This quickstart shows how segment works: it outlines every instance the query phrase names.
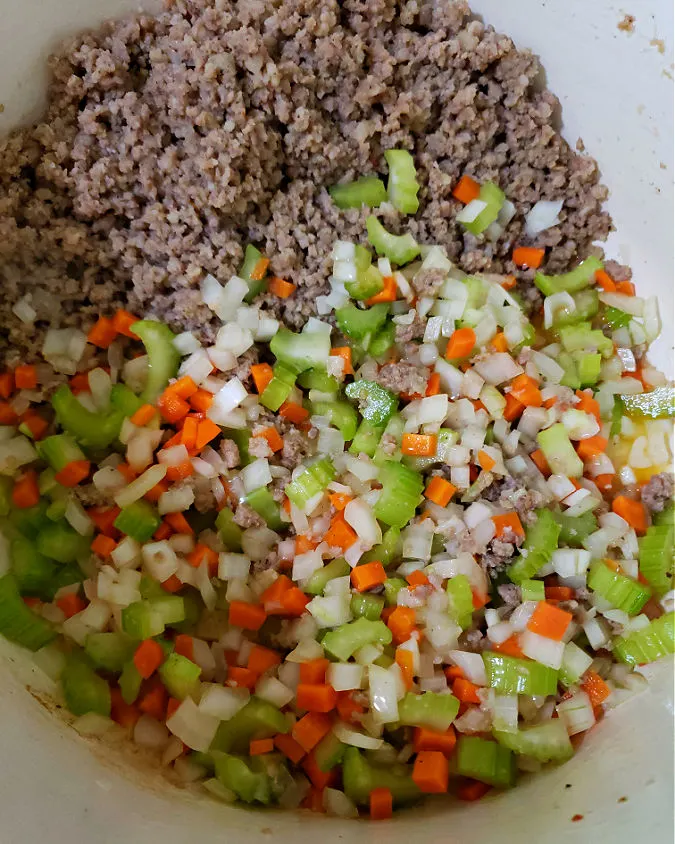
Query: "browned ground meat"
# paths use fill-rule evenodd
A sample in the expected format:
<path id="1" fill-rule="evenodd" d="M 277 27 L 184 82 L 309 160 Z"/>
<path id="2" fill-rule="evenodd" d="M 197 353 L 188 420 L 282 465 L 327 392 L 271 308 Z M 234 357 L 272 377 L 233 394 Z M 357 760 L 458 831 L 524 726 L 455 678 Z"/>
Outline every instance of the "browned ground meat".
<path id="1" fill-rule="evenodd" d="M 409 343 L 414 340 L 422 339 L 424 335 L 427 323 L 427 320 L 416 314 L 411 324 L 397 324 L 395 331 L 395 339 L 396 343 L 401 344 Z"/>
<path id="2" fill-rule="evenodd" d="M 263 518 L 246 503 L 240 503 L 237 507 L 234 514 L 234 521 L 236 524 L 244 529 L 255 527 L 261 527 L 265 525 Z"/>
<path id="3" fill-rule="evenodd" d="M 412 285 L 416 291 L 421 296 L 430 296 L 434 297 L 440 289 L 446 277 L 446 273 L 442 270 L 438 269 L 425 269 L 416 273 L 412 280 Z"/>
<path id="4" fill-rule="evenodd" d="M 227 439 L 222 439 L 220 446 L 220 456 L 222 457 L 225 468 L 230 469 L 236 468 L 240 463 L 240 457 L 238 445 L 234 441 Z"/>
<path id="5" fill-rule="evenodd" d="M 632 269 L 613 260 L 609 260 L 605 262 L 604 268 L 614 281 L 632 280 Z"/>
<path id="6" fill-rule="evenodd" d="M 292 470 L 303 461 L 303 459 L 311 452 L 311 445 L 307 437 L 298 428 L 290 427 L 283 435 L 283 445 L 280 455 L 279 461 L 283 467 Z"/>
<path id="7" fill-rule="evenodd" d="M 384 365 L 378 372 L 375 380 L 382 386 L 396 394 L 424 394 L 426 389 L 429 377 L 429 369 L 415 366 L 408 363 L 401 362 Z"/>
<path id="8" fill-rule="evenodd" d="M 441 243 L 465 270 L 515 271 L 510 256 L 513 242 L 521 242 L 524 216 L 538 199 L 565 199 L 560 224 L 541 234 L 536 242 L 552 247 L 544 269 L 552 273 L 571 267 L 611 230 L 595 161 L 574 152 L 556 131 L 557 98 L 537 85 L 538 60 L 472 16 L 466 2 L 326 0 L 173 0 L 165 13 L 106 23 L 96 32 L 74 38 L 52 62 L 49 107 L 41 124 L 15 133 L 0 146 L 0 326 L 0 353 L 11 344 L 32 355 L 41 331 L 62 308 L 62 322 L 82 323 L 121 304 L 212 336 L 213 316 L 201 303 L 197 285 L 204 270 L 225 281 L 240 264 L 246 242 L 253 241 L 270 256 L 272 272 L 299 285 L 296 296 L 268 301 L 290 324 L 302 325 L 328 281 L 331 247 L 336 238 L 364 238 L 364 211 L 339 212 L 324 188 L 338 180 L 383 170 L 383 149 L 396 146 L 413 150 L 421 184 L 419 214 L 403 221 L 387 211 L 386 222 L 396 231 L 406 226 L 422 243 Z M 497 244 L 480 244 L 458 226 L 452 188 L 465 171 L 480 181 L 496 179 L 519 212 Z M 33 334 L 11 314 L 12 302 L 30 290 L 40 319 Z"/>
<path id="9" fill-rule="evenodd" d="M 674 489 L 674 477 L 672 473 L 661 473 L 652 477 L 648 483 L 641 490 L 641 498 L 643 503 L 651 513 L 658 513 L 662 512 L 667 503 L 673 499 Z"/>

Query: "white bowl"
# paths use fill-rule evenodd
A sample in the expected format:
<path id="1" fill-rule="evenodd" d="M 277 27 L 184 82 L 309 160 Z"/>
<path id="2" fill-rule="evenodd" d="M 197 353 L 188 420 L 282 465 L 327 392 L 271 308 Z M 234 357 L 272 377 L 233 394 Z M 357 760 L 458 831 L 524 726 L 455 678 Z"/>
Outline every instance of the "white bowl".
<path id="1" fill-rule="evenodd" d="M 442 800 L 403 814 L 387 824 L 357 824 L 306 814 L 249 811 L 194 797 L 167 786 L 152 772 L 144 775 L 74 733 L 26 691 L 25 685 L 44 686 L 24 654 L 0 639 L 0 841 L 6 844 L 93 842 L 97 844 L 170 844 L 227 839 L 233 842 L 292 844 L 300 834 L 332 844 L 356 835 L 403 844 L 423 834 L 431 841 L 483 843 L 531 840 L 553 844 L 594 841 L 667 843 L 673 841 L 673 671 L 667 663 L 647 669 L 651 689 L 611 714 L 592 733 L 572 762 L 523 783 L 512 792 L 490 797 L 476 804 L 447 806 Z M 599 160 L 606 184 L 611 188 L 609 207 L 617 227 L 608 246 L 608 254 L 632 265 L 639 289 L 659 295 L 666 328 L 652 356 L 661 367 L 672 371 L 673 229 L 672 0 L 646 0 L 633 4 L 637 19 L 633 34 L 616 28 L 627 10 L 611 0 L 475 0 L 474 8 L 497 27 L 542 56 L 551 88 L 562 100 L 565 135 L 572 144 L 581 135 L 588 151 Z M 6 106 L 0 116 L 0 132 L 39 115 L 44 93 L 45 56 L 65 35 L 136 7 L 134 0 L 0 0 L 0 101 Z"/>

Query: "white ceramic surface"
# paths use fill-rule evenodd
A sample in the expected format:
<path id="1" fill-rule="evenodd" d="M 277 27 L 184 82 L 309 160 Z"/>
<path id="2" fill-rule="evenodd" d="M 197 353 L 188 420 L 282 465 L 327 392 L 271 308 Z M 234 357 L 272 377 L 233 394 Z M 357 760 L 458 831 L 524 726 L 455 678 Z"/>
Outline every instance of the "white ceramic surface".
<path id="1" fill-rule="evenodd" d="M 652 688 L 604 720 L 570 764 L 524 783 L 512 793 L 498 795 L 474 805 L 448 807 L 441 801 L 383 824 L 351 823 L 305 815 L 248 811 L 194 798 L 155 782 L 141 789 L 137 777 L 101 760 L 89 745 L 44 709 L 24 688 L 25 683 L 42 684 L 18 650 L 0 643 L 0 844 L 91 842 L 95 844 L 185 844 L 196 841 L 267 842 L 272 839 L 289 844 L 301 833 L 331 844 L 354 837 L 390 844 L 401 844 L 421 837 L 449 844 L 535 841 L 550 844 L 597 841 L 667 843 L 673 842 L 673 671 L 667 664 L 648 670 Z M 475 0 L 473 7 L 491 23 L 543 57 L 549 85 L 562 100 L 565 135 L 573 144 L 579 136 L 599 161 L 611 193 L 609 206 L 617 227 L 607 253 L 632 264 L 640 289 L 659 295 L 667 328 L 653 355 L 657 363 L 672 371 L 673 249 L 673 0 L 633 0 L 626 5 L 608 0 Z M 39 114 L 44 91 L 45 57 L 62 36 L 138 6 L 128 0 L 0 0 L 0 127 L 1 132 Z M 635 31 L 627 34 L 616 27 L 627 12 L 636 15 Z M 570 819 L 577 813 L 584 818 L 575 824 Z"/>

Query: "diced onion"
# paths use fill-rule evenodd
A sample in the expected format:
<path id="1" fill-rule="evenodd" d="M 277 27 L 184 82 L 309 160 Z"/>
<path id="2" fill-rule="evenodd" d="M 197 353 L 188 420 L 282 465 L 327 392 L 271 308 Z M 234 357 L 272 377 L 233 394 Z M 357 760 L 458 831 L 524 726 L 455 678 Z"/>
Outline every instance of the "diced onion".
<path id="1" fill-rule="evenodd" d="M 384 744 L 383 739 L 366 735 L 353 729 L 342 721 L 337 721 L 333 726 L 333 732 L 338 739 L 345 744 L 368 750 L 377 750 Z"/>
<path id="2" fill-rule="evenodd" d="M 115 502 L 120 508 L 124 508 L 140 499 L 155 486 L 165 477 L 167 470 L 167 465 L 159 463 L 150 467 L 146 471 L 118 493 L 115 496 Z"/>
<path id="3" fill-rule="evenodd" d="M 166 723 L 167 728 L 193 750 L 200 752 L 207 752 L 210 746 L 220 722 L 218 718 L 200 711 L 194 701 L 188 697 L 179 706 Z"/>
<path id="4" fill-rule="evenodd" d="M 525 234 L 530 238 L 534 237 L 541 232 L 556 225 L 560 222 L 559 215 L 563 206 L 563 200 L 539 200 L 527 214 L 525 222 Z"/>

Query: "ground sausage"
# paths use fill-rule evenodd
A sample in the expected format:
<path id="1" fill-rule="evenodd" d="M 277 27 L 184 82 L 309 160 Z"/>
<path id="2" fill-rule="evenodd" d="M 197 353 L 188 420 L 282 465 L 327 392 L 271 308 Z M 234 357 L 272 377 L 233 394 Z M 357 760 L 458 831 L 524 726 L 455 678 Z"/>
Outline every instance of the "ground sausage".
<path id="1" fill-rule="evenodd" d="M 240 463 L 240 455 L 238 446 L 234 441 L 227 439 L 222 439 L 220 446 L 220 455 L 223 461 L 225 468 L 230 469 L 236 468 Z"/>
<path id="2" fill-rule="evenodd" d="M 641 498 L 643 503 L 648 510 L 653 513 L 658 513 L 662 512 L 667 503 L 673 499 L 674 489 L 674 479 L 673 474 L 664 472 L 653 476 L 645 486 L 641 489 Z"/>
<path id="3" fill-rule="evenodd" d="M 376 377 L 377 383 L 396 394 L 424 395 L 428 383 L 429 373 L 427 369 L 403 362 L 383 365 Z"/>
<path id="4" fill-rule="evenodd" d="M 419 296 L 426 296 L 435 297 L 443 284 L 447 276 L 446 272 L 438 268 L 419 270 L 412 278 L 412 285 Z"/>
<path id="5" fill-rule="evenodd" d="M 247 504 L 242 502 L 237 507 L 234 514 L 234 522 L 243 529 L 265 526 L 265 521 L 261 516 Z"/>
<path id="6" fill-rule="evenodd" d="M 412 322 L 408 324 L 397 323 L 395 331 L 395 342 L 401 345 L 416 340 L 422 339 L 424 335 L 427 323 L 428 322 L 417 314 L 416 314 Z"/>

